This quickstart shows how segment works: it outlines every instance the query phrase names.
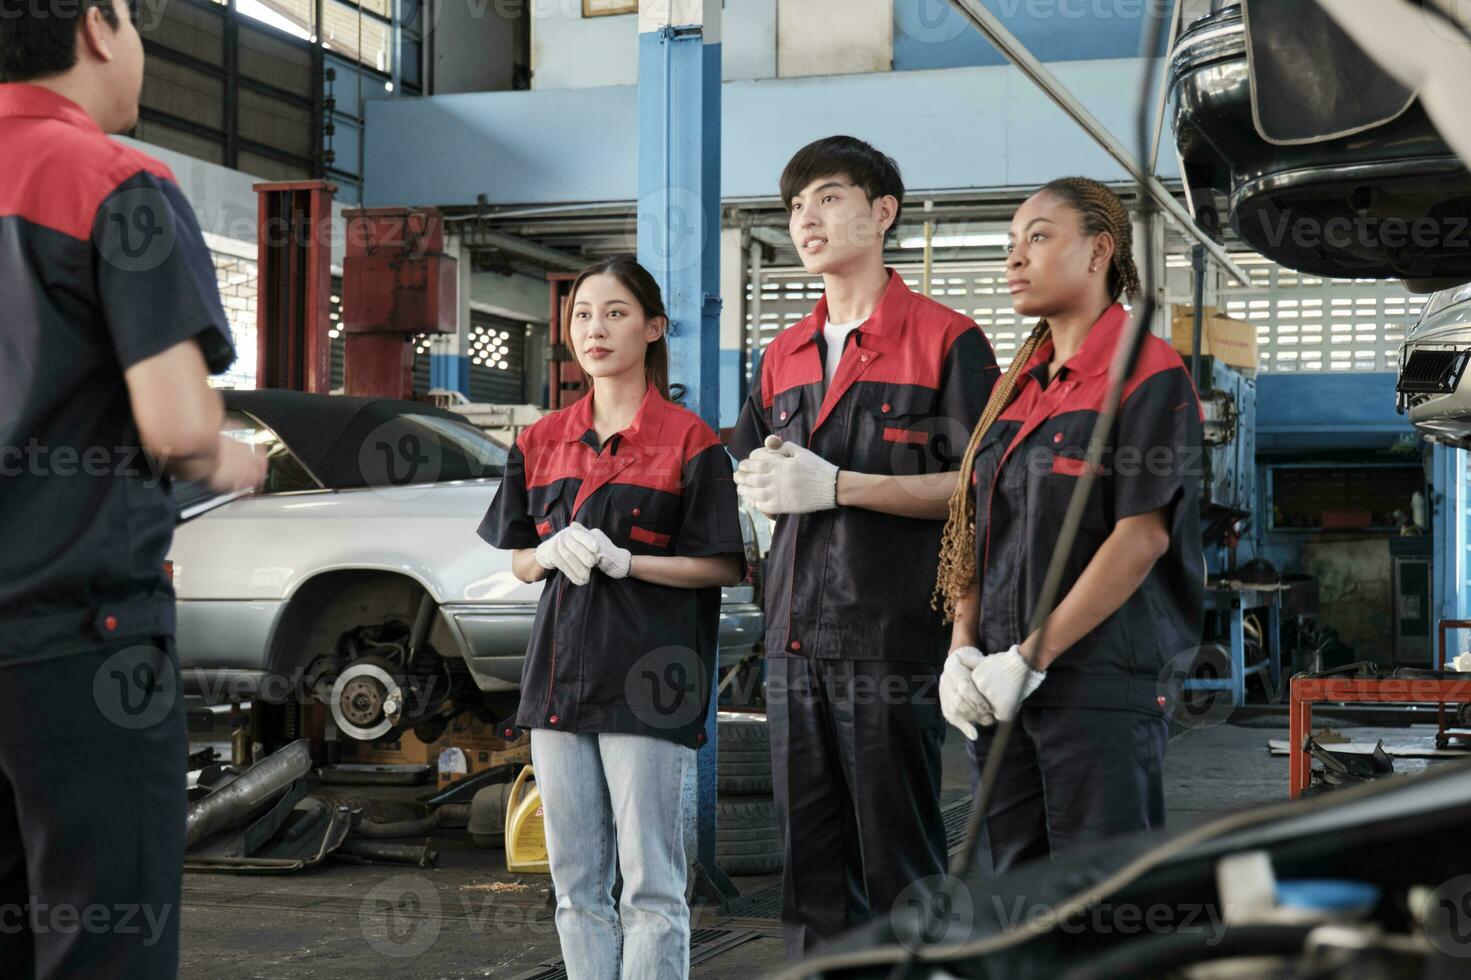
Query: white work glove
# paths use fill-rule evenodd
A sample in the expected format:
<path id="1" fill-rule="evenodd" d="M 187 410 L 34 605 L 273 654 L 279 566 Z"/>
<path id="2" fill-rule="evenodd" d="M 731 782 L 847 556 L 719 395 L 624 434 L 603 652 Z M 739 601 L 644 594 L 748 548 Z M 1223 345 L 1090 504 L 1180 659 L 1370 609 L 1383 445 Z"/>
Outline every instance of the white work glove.
<path id="1" fill-rule="evenodd" d="M 588 583 L 593 568 L 597 567 L 599 558 L 598 543 L 591 533 L 575 521 L 539 545 L 535 551 L 535 559 L 540 566 L 549 571 L 560 571 L 574 584 L 580 586 Z"/>
<path id="2" fill-rule="evenodd" d="M 756 450 L 736 469 L 735 480 L 740 498 L 768 515 L 811 513 L 836 507 L 836 483 L 839 468 L 811 451 L 773 435 L 767 437 L 765 446 Z"/>
<path id="3" fill-rule="evenodd" d="M 616 546 L 600 528 L 593 528 L 590 532 L 596 543 L 598 553 L 597 568 L 610 578 L 619 579 L 627 577 L 631 567 L 632 556 L 630 550 Z"/>
<path id="4" fill-rule="evenodd" d="M 978 648 L 967 646 L 950 651 L 939 681 L 940 704 L 944 718 L 973 741 L 978 737 L 977 724 L 988 726 L 994 723 L 994 711 L 975 683 L 972 672 L 985 658 Z"/>
<path id="5" fill-rule="evenodd" d="M 1021 653 L 1019 646 L 1015 645 L 1007 651 L 984 657 L 979 665 L 971 672 L 976 687 L 992 707 L 996 722 L 1012 721 L 1023 700 L 1036 690 L 1046 677 L 1046 672 L 1031 669 Z"/>

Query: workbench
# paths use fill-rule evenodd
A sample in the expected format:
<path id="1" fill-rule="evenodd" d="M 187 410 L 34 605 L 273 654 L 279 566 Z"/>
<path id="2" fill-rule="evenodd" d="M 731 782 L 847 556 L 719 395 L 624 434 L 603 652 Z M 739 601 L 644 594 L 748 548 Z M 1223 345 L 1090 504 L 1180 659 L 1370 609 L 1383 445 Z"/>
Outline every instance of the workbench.
<path id="1" fill-rule="evenodd" d="M 1231 692 L 1233 708 L 1245 704 L 1245 680 L 1248 675 L 1267 670 L 1270 678 L 1269 699 L 1274 701 L 1279 695 L 1282 683 L 1280 631 L 1282 595 L 1290 586 L 1283 584 L 1254 584 L 1231 581 L 1208 586 L 1205 593 L 1204 610 L 1229 612 L 1230 661 L 1228 675 L 1223 678 L 1188 678 L 1183 681 L 1184 690 L 1222 690 Z M 1267 618 L 1262 638 L 1266 659 L 1260 663 L 1247 666 L 1245 660 L 1244 618 L 1248 609 L 1266 608 Z"/>
<path id="2" fill-rule="evenodd" d="M 1443 711 L 1445 703 L 1471 703 L 1471 675 L 1463 674 L 1422 671 L 1413 675 L 1378 678 L 1342 676 L 1334 677 L 1317 677 L 1303 674 L 1293 677 L 1290 684 L 1289 795 L 1295 799 L 1309 786 L 1311 771 L 1310 754 L 1303 748 L 1311 731 L 1312 705 L 1318 702 L 1420 703 L 1441 705 Z"/>

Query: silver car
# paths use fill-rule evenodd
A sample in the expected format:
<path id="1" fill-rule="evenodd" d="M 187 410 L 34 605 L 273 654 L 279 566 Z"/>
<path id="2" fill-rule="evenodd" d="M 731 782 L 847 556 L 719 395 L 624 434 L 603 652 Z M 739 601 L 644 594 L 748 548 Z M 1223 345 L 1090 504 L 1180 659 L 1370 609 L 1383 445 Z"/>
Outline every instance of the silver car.
<path id="1" fill-rule="evenodd" d="M 542 586 L 520 582 L 511 571 L 510 553 L 488 547 L 475 533 L 502 476 L 508 450 L 456 414 L 414 402 L 262 390 L 224 393 L 229 433 L 266 451 L 270 470 L 262 493 L 214 498 L 193 484 L 175 487 L 179 521 L 168 558 L 178 601 L 177 641 L 187 692 L 214 704 L 248 702 L 289 707 L 324 702 L 344 736 L 367 740 L 412 727 L 429 741 L 450 718 L 468 706 L 493 719 L 510 714 L 517 701 L 521 667 Z M 759 593 L 761 547 L 752 514 L 741 513 L 752 576 L 742 585 L 725 589 L 720 624 L 720 663 L 731 666 L 751 652 L 764 632 Z M 304 723 L 304 716 L 285 711 L 284 725 Z"/>
<path id="2" fill-rule="evenodd" d="M 1435 441 L 1462 448 L 1471 448 L 1471 381 L 1466 370 L 1471 354 L 1471 282 L 1431 294 L 1418 321 L 1408 330 L 1400 352 L 1397 392 L 1397 408 L 1423 433 Z"/>

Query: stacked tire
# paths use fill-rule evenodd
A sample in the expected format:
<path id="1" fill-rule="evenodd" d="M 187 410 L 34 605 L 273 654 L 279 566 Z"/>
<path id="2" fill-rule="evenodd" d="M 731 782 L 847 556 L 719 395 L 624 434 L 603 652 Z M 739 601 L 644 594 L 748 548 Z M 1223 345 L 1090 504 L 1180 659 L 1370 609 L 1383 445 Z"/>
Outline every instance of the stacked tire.
<path id="1" fill-rule="evenodd" d="M 765 715 L 721 711 L 718 717 L 718 756 L 717 863 L 730 876 L 773 874 L 782 870 L 783 849 L 773 792 L 769 729 Z"/>

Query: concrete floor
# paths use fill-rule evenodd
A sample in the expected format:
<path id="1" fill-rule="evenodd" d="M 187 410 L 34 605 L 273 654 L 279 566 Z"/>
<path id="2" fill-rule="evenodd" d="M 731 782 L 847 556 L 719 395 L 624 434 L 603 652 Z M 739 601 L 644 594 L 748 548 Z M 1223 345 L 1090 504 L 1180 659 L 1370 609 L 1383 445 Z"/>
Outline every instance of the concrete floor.
<path id="1" fill-rule="evenodd" d="M 432 870 L 330 863 L 309 872 L 283 876 L 243 876 L 189 873 L 184 880 L 182 977 L 203 980 L 311 978 L 318 980 L 513 978 L 559 959 L 555 928 L 543 908 L 548 894 L 545 876 L 506 874 L 502 852 L 476 849 L 463 831 L 445 831 L 435 839 L 442 858 Z M 1284 716 L 1282 727 L 1221 725 L 1188 733 L 1171 743 L 1166 783 L 1171 828 L 1181 829 L 1235 810 L 1286 798 L 1287 759 L 1268 755 L 1267 739 L 1287 737 Z M 781 964 L 783 955 L 778 924 L 770 919 L 729 919 L 703 908 L 696 910 L 693 928 L 753 929 L 757 937 L 694 967 L 695 978 L 761 977 Z M 944 787 L 946 801 L 970 792 L 962 740 L 949 738 L 944 751 Z M 1430 738 L 1434 730 L 1416 729 L 1342 729 L 1351 740 Z M 777 876 L 735 879 L 744 894 L 752 894 L 777 882 Z M 1423 761 L 1396 759 L 1398 773 L 1424 769 Z"/>

